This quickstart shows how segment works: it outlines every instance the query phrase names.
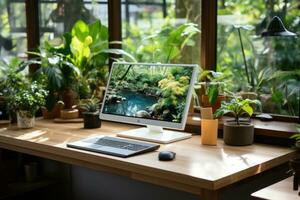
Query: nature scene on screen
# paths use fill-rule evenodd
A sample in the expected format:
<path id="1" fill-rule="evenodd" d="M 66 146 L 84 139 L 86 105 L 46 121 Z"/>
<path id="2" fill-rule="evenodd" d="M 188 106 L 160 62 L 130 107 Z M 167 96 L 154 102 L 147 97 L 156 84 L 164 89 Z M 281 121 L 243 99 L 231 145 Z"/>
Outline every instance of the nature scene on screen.
<path id="1" fill-rule="evenodd" d="M 103 113 L 150 119 L 181 123 L 186 100 L 193 69 L 191 67 L 169 66 L 157 66 L 133 65 L 127 64 L 129 65 L 115 65 L 112 72 L 111 79 L 109 84 L 104 106 Z"/>

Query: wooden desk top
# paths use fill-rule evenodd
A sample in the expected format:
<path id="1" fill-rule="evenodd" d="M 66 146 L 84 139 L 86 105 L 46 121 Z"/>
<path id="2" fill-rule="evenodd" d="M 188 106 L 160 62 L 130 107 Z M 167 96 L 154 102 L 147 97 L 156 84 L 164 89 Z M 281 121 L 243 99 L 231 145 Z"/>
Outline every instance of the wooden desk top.
<path id="1" fill-rule="evenodd" d="M 298 191 L 294 191 L 293 188 L 293 177 L 289 177 L 289 178 L 283 180 L 268 187 L 262 189 L 252 194 L 252 196 L 256 198 L 256 199 L 275 200 L 299 200 L 300 198 L 299 194 L 298 196 Z"/>
<path id="2" fill-rule="evenodd" d="M 0 148 L 8 149 L 42 157 L 59 161 L 66 163 L 78 165 L 98 170 L 106 171 L 130 177 L 131 178 L 155 184 L 182 190 L 196 194 L 201 194 L 201 189 L 212 190 L 216 190 L 233 183 L 261 172 L 288 161 L 296 153 L 291 149 L 287 148 L 256 144 L 250 146 L 238 147 L 224 145 L 222 140 L 219 140 L 217 146 L 209 146 L 201 145 L 200 140 L 200 136 L 194 136 L 190 139 L 161 146 L 159 150 L 170 150 L 176 152 L 176 159 L 170 162 L 163 162 L 158 160 L 158 151 L 148 153 L 128 158 L 120 158 L 107 155 L 74 149 L 66 147 L 66 143 L 97 135 L 114 135 L 119 132 L 137 127 L 132 125 L 127 125 L 109 122 L 103 122 L 101 128 L 97 129 L 83 129 L 81 124 L 58 124 L 48 120 L 38 120 L 34 129 L 0 128 Z"/>

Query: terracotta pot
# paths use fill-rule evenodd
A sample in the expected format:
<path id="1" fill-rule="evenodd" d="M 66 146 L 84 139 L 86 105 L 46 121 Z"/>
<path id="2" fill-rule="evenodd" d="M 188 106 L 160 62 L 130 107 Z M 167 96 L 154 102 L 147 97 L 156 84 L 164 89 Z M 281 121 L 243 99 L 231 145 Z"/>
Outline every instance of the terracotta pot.
<path id="1" fill-rule="evenodd" d="M 65 109 L 61 110 L 60 118 L 61 117 L 63 119 L 75 119 L 79 117 L 79 113 L 78 109 Z"/>
<path id="2" fill-rule="evenodd" d="M 76 94 L 72 89 L 68 89 L 64 90 L 62 94 L 62 98 L 64 103 L 64 109 L 71 109 L 74 104 L 75 106 L 75 102 Z"/>
<path id="3" fill-rule="evenodd" d="M 239 146 L 251 145 L 253 143 L 254 135 L 254 125 L 250 123 L 242 122 L 241 121 L 240 125 L 237 125 L 236 122 L 225 122 L 223 128 L 223 135 L 224 143 L 228 145 Z"/>
<path id="4" fill-rule="evenodd" d="M 221 102 L 226 100 L 226 97 L 223 95 L 218 96 L 215 104 L 213 105 L 212 106 L 209 102 L 209 99 L 207 95 L 202 95 L 201 100 L 202 100 L 201 103 L 202 103 L 201 106 L 204 107 L 212 107 L 212 110 L 214 114 L 216 110 L 221 107 Z"/>
<path id="5" fill-rule="evenodd" d="M 49 110 L 45 107 L 43 107 L 41 108 L 44 120 L 45 119 L 49 119 L 60 118 L 60 115 L 61 111 L 64 107 L 64 103 L 63 102 L 59 102 L 57 103 L 56 103 L 53 109 L 51 110 L 53 111 L 47 111 Z"/>

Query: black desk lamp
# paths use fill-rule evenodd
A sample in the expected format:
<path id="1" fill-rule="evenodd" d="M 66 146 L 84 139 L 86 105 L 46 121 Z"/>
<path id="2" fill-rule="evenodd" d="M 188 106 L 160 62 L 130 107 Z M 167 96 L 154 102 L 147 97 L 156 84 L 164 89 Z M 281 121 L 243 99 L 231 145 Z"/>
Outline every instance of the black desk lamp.
<path id="1" fill-rule="evenodd" d="M 296 36 L 296 34 L 287 30 L 284 25 L 280 18 L 276 16 L 271 20 L 271 21 L 268 26 L 266 31 L 265 31 L 260 35 L 263 37 L 272 37 L 277 36 L 281 37 L 283 36 L 287 37 L 292 36 Z M 300 89 L 299 92 L 299 114 L 298 123 L 300 123 Z"/>

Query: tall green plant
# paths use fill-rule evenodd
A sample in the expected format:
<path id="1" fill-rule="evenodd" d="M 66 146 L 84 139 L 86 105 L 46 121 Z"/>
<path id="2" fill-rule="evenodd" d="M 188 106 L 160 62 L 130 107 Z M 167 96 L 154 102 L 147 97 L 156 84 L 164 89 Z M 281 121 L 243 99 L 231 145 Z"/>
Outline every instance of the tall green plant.
<path id="1" fill-rule="evenodd" d="M 40 67 L 33 76 L 34 80 L 42 79 L 46 79 L 47 89 L 51 90 L 48 98 L 47 107 L 51 110 L 59 97 L 57 94 L 67 88 L 71 88 L 79 93 L 79 98 L 88 98 L 96 90 L 98 86 L 105 85 L 108 77 L 108 62 L 110 53 L 131 56 L 121 49 L 109 49 L 108 30 L 106 26 L 102 25 L 99 20 L 89 24 L 79 20 L 74 25 L 71 31 L 64 33 L 61 37 L 48 41 L 41 45 L 38 53 L 34 52 L 30 52 L 38 57 L 30 60 L 31 63 L 39 64 Z"/>

